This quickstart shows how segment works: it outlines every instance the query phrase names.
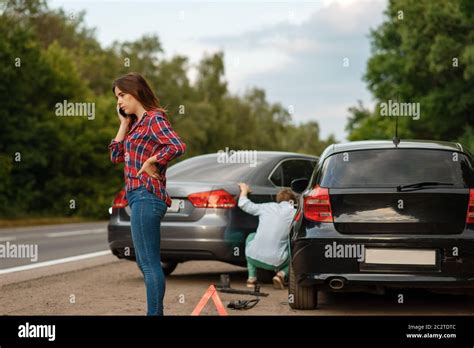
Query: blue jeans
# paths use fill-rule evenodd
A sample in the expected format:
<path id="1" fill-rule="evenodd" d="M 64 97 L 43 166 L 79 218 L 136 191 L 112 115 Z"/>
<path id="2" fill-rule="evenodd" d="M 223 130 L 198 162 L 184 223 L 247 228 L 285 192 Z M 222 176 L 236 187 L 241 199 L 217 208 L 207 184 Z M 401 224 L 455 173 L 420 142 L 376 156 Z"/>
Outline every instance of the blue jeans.
<path id="1" fill-rule="evenodd" d="M 147 315 L 163 315 L 163 302 L 165 290 L 165 277 L 161 266 L 160 245 L 160 223 L 167 210 L 166 204 L 154 194 L 148 191 L 145 187 L 142 186 L 134 190 L 127 192 L 127 198 L 131 211 L 131 232 L 137 263 L 144 276 L 147 300 Z"/>

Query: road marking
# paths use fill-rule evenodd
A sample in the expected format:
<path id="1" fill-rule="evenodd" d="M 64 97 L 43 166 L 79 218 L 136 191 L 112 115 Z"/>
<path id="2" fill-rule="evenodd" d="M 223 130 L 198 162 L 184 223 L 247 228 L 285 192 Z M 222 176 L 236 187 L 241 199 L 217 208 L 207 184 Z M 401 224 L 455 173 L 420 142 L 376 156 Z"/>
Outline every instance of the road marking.
<path id="1" fill-rule="evenodd" d="M 70 257 L 60 259 L 52 260 L 34 264 L 21 266 L 0 270 L 0 274 L 4 274 L 33 269 L 54 265 L 71 262 L 85 259 L 108 255 L 112 253 L 109 249 L 105 251 L 103 251 L 86 254 Z"/>
<path id="2" fill-rule="evenodd" d="M 61 232 L 49 233 L 45 235 L 49 238 L 64 237 L 78 235 L 94 234 L 103 233 L 107 232 L 107 230 L 102 228 L 103 229 L 95 229 L 83 230 L 73 231 Z"/>
<path id="3" fill-rule="evenodd" d="M 2 237 L 0 238 L 0 242 L 7 241 L 8 241 L 16 240 L 16 237 L 14 236 L 5 236 L 7 237 Z"/>
<path id="4" fill-rule="evenodd" d="M 42 225 L 33 226 L 15 227 L 0 227 L 0 235 L 8 234 L 9 235 L 14 234 L 16 235 L 26 233 L 45 233 L 53 231 L 65 231 L 68 229 L 73 230 L 88 229 L 92 229 L 101 227 L 106 229 L 108 220 L 103 222 L 91 223 L 78 223 L 64 224 Z"/>

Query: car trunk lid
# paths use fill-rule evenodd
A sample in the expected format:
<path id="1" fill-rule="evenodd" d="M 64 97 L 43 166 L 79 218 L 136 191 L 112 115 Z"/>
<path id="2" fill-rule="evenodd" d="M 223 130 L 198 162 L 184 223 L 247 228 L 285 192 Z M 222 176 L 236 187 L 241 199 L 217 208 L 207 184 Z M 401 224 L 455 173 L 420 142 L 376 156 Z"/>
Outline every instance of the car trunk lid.
<path id="1" fill-rule="evenodd" d="M 330 198 L 335 227 L 339 232 L 348 234 L 375 233 L 406 234 L 457 234 L 463 231 L 466 221 L 466 213 L 469 197 L 469 189 L 465 188 L 454 189 L 450 188 L 432 188 L 423 190 L 399 192 L 393 189 L 370 189 L 360 193 L 358 189 L 330 189 Z"/>

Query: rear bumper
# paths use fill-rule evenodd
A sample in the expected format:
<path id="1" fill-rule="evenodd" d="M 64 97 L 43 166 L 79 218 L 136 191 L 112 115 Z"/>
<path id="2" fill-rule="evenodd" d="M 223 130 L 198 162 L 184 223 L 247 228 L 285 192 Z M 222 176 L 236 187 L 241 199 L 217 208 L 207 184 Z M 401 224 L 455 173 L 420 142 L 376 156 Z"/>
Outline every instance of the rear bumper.
<path id="1" fill-rule="evenodd" d="M 245 239 L 244 233 L 240 231 L 234 231 L 230 228 L 224 216 L 214 215 L 206 215 L 201 219 L 194 222 L 169 222 L 163 221 L 161 224 L 161 254 L 163 259 L 172 259 L 177 261 L 200 260 L 217 260 L 227 262 L 238 265 L 245 265 L 244 245 Z M 134 257 L 133 243 L 131 237 L 131 233 L 130 222 L 124 221 L 111 221 L 108 226 L 108 241 L 112 252 L 120 258 L 124 257 L 124 250 L 130 251 L 130 255 Z"/>
<path id="2" fill-rule="evenodd" d="M 330 281 L 336 278 L 342 280 L 345 288 L 364 286 L 378 286 L 402 288 L 441 288 L 456 289 L 467 288 L 474 289 L 474 277 L 470 276 L 462 277 L 454 277 L 447 275 L 441 275 L 437 276 L 431 275 L 409 274 L 351 274 L 344 273 L 334 274 L 329 273 L 325 274 L 307 274 L 301 275 L 297 278 L 300 283 L 306 285 L 316 285 L 322 288 L 328 286 Z"/>
<path id="3" fill-rule="evenodd" d="M 353 236 L 343 235 L 335 231 L 327 231 L 316 236 L 292 239 L 291 244 L 292 265 L 297 281 L 303 285 L 312 285 L 323 286 L 328 284 L 331 279 L 336 278 L 342 279 L 347 287 L 373 285 L 401 287 L 435 288 L 465 288 L 474 287 L 474 230 L 466 229 L 462 234 L 454 235 L 411 236 L 375 235 L 368 236 L 361 235 Z M 353 256 L 334 257 L 327 254 L 330 245 L 340 245 L 362 246 L 364 251 L 369 248 L 388 249 L 409 249 L 434 250 L 436 254 L 436 261 L 435 265 L 426 266 L 382 264 L 367 263 Z"/>

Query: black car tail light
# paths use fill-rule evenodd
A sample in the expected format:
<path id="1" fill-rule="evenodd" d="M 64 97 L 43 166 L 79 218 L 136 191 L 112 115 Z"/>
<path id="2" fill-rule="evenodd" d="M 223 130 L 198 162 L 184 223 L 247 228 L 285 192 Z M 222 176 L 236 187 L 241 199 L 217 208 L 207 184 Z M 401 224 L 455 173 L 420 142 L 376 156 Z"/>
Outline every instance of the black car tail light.
<path id="1" fill-rule="evenodd" d="M 304 197 L 304 214 L 305 218 L 312 221 L 321 222 L 333 222 L 332 211 L 330 201 L 329 191 L 327 188 L 323 188 L 318 185 L 316 185 L 308 195 Z"/>
<path id="2" fill-rule="evenodd" d="M 470 188 L 469 195 L 469 200 L 467 214 L 466 219 L 466 223 L 468 223 L 470 224 L 474 223 L 474 188 Z"/>
<path id="3" fill-rule="evenodd" d="M 300 210 L 295 214 L 294 221 L 299 222 L 301 218 L 301 210 Z"/>

